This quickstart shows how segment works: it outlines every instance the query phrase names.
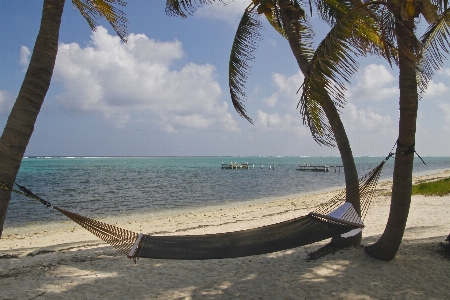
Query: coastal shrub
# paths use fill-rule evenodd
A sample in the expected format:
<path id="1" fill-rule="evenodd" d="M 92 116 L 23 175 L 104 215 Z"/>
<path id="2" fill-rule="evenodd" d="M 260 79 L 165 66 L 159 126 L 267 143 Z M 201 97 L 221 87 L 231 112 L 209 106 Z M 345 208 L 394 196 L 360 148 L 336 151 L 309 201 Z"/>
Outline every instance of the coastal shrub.
<path id="1" fill-rule="evenodd" d="M 418 195 L 416 194 L 427 195 L 433 195 L 442 196 L 450 194 L 450 177 L 448 178 L 443 179 L 436 181 L 430 182 L 413 185 L 412 190 L 412 195 Z"/>

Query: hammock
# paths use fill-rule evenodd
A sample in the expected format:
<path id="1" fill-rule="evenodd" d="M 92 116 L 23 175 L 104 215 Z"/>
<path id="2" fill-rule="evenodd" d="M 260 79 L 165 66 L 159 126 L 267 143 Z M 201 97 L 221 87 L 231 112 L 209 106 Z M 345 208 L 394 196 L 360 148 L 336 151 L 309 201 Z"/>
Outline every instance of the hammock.
<path id="1" fill-rule="evenodd" d="M 374 189 L 378 181 L 382 168 L 390 155 L 375 168 L 359 180 L 359 189 L 357 195 L 352 195 L 349 200 L 360 198 L 362 219 L 350 203 L 346 201 L 346 191 L 344 190 L 329 201 L 321 205 L 314 211 L 305 216 L 275 224 L 252 229 L 224 233 L 200 235 L 166 236 L 156 236 L 148 234 L 140 234 L 73 213 L 58 207 L 39 197 L 26 188 L 17 184 L 21 191 L 14 190 L 11 184 L 2 183 L 1 187 L 37 200 L 48 207 L 52 207 L 83 227 L 130 258 L 182 259 L 189 260 L 217 259 L 241 257 L 269 253 L 298 247 L 321 241 L 339 235 L 346 237 L 356 234 L 364 228 L 363 220 L 369 207 L 373 194 Z"/>

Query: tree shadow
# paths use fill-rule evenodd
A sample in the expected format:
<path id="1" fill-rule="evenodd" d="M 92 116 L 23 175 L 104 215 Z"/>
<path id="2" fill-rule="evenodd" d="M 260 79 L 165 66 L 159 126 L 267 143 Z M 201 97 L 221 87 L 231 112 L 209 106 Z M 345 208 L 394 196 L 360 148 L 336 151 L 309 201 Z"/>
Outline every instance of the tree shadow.
<path id="1" fill-rule="evenodd" d="M 195 261 L 141 259 L 135 264 L 108 246 L 85 250 L 58 251 L 20 259 L 14 258 L 1 260 L 0 293 L 2 299 L 69 299 L 127 299 L 131 298 L 152 299 L 158 298 L 165 299 L 295 299 L 303 298 L 326 299 L 332 298 L 341 299 L 354 298 L 358 299 L 389 298 L 423 299 L 427 298 L 445 299 L 447 295 L 446 287 L 449 281 L 448 262 L 437 253 L 442 237 L 433 237 L 425 239 L 404 240 L 397 256 L 393 261 L 383 262 L 368 257 L 361 248 L 352 248 L 341 250 L 313 261 L 306 261 L 308 253 L 316 251 L 326 243 L 322 243 L 270 254 L 231 259 Z"/>

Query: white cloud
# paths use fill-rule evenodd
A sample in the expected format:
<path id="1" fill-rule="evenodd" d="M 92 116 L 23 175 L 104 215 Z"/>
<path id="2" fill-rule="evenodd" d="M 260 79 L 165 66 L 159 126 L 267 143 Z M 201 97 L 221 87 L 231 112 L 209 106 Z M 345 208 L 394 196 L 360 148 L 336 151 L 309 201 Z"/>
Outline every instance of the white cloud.
<path id="1" fill-rule="evenodd" d="M 246 7 L 249 5 L 250 1 L 239 1 L 229 2 L 224 4 L 217 1 L 202 6 L 196 11 L 196 15 L 205 18 L 216 19 L 223 20 L 235 26 L 240 20 L 244 12 Z"/>
<path id="2" fill-rule="evenodd" d="M 29 63 L 29 57 L 31 53 L 29 49 L 25 46 L 22 46 L 20 50 L 20 65 L 27 67 Z"/>
<path id="3" fill-rule="evenodd" d="M 293 116 L 287 113 L 282 115 L 275 113 L 271 114 L 258 110 L 257 120 L 255 121 L 255 125 L 258 130 L 265 131 L 275 131 L 281 133 L 289 133 L 293 134 L 297 136 L 304 136 L 309 134 L 309 131 L 305 125 L 304 126 L 300 116 Z"/>
<path id="4" fill-rule="evenodd" d="M 441 75 L 445 75 L 450 76 L 450 70 L 449 68 L 446 68 L 442 69 L 438 70 L 438 71 L 437 73 Z"/>
<path id="5" fill-rule="evenodd" d="M 292 76 L 288 77 L 282 74 L 276 73 L 272 74 L 272 79 L 277 89 L 270 97 L 263 100 L 268 106 L 272 107 L 276 106 L 280 99 L 287 100 L 282 103 L 288 104 L 287 106 L 292 109 L 295 109 L 300 97 L 300 93 L 296 93 L 303 82 L 304 78 L 303 74 L 300 72 Z"/>
<path id="6" fill-rule="evenodd" d="M 303 123 L 299 112 L 295 110 L 299 100 L 301 91 L 297 92 L 304 78 L 303 74 L 300 72 L 290 77 L 276 73 L 272 76 L 273 83 L 276 87 L 276 91 L 269 97 L 263 100 L 269 107 L 284 108 L 284 111 L 289 112 L 283 115 L 282 112 L 271 114 L 260 110 L 255 125 L 260 128 L 267 130 L 277 129 L 283 132 L 288 131 L 298 130 L 297 134 L 301 135 L 305 134 L 310 136 L 309 129 Z M 395 128 L 393 120 L 389 114 L 380 113 L 376 110 L 367 106 L 367 101 L 360 102 L 358 106 L 354 104 L 350 100 L 342 111 L 341 117 L 345 125 L 345 129 L 349 132 L 354 132 L 358 137 L 362 135 L 373 134 L 377 132 L 383 133 L 392 132 L 392 128 Z M 380 95 L 392 97 L 393 92 L 390 87 L 385 87 L 396 80 L 383 66 L 369 65 L 364 70 L 364 74 L 361 78 L 357 88 L 357 93 L 369 93 L 374 100 Z M 297 112 L 298 116 L 291 116 L 290 112 Z M 375 81 L 372 77 L 376 77 L 380 76 L 383 77 Z"/>
<path id="7" fill-rule="evenodd" d="M 276 109 L 276 113 L 269 113 L 258 109 L 255 125 L 256 129 L 264 132 L 269 131 L 292 134 L 298 137 L 308 136 L 310 134 L 308 128 L 304 124 L 299 112 L 296 108 L 300 96 L 297 92 L 304 79 L 303 73 L 299 72 L 292 76 L 288 77 L 282 74 L 276 73 L 272 74 L 272 81 L 276 88 L 275 92 L 267 98 L 263 99 L 263 101 L 268 107 Z"/>
<path id="8" fill-rule="evenodd" d="M 14 102 L 14 98 L 8 91 L 4 90 L 0 90 L 0 115 L 8 115 L 10 112 L 13 106 Z"/>
<path id="9" fill-rule="evenodd" d="M 128 44 L 123 44 L 119 38 L 108 34 L 105 28 L 99 27 L 92 35 L 90 44 L 82 49 L 77 43 L 67 44 L 60 44 L 54 74 L 55 78 L 64 84 L 64 92 L 56 96 L 60 105 L 69 110 L 87 112 L 102 112 L 109 120 L 115 120 L 115 126 L 122 128 L 129 122 L 133 122 L 133 113 L 147 111 L 157 116 L 161 129 L 170 132 L 175 132 L 184 128 L 200 129 L 215 125 L 233 131 L 237 131 L 237 124 L 228 112 L 228 106 L 218 102 L 223 92 L 216 79 L 216 68 L 210 64 L 200 65 L 190 62 L 177 71 L 169 69 L 173 63 L 184 56 L 180 41 L 164 42 L 155 41 L 142 34 L 129 34 Z"/>
<path id="10" fill-rule="evenodd" d="M 359 101 L 365 101 L 369 100 L 376 101 L 382 101 L 397 95 L 399 92 L 396 84 L 396 80 L 389 70 L 388 70 L 382 65 L 369 64 L 364 69 L 362 76 L 358 77 L 360 82 L 354 87 L 349 89 L 346 96 L 348 100 Z"/>
<path id="11" fill-rule="evenodd" d="M 446 125 L 442 128 L 446 131 L 450 131 L 450 104 L 448 103 L 441 103 L 437 105 L 445 114 L 445 121 Z"/>
<path id="12" fill-rule="evenodd" d="M 278 100 L 278 95 L 277 93 L 273 93 L 270 97 L 263 100 L 263 102 L 265 102 L 268 106 L 273 107 L 277 104 Z"/>
<path id="13" fill-rule="evenodd" d="M 439 96 L 444 94 L 448 92 L 449 90 L 449 89 L 445 84 L 441 82 L 435 83 L 434 81 L 430 81 L 428 84 L 427 91 L 426 89 L 425 95 L 428 96 Z"/>
<path id="14" fill-rule="evenodd" d="M 380 132 L 389 131 L 393 128 L 395 128 L 394 123 L 389 115 L 383 115 L 375 113 L 371 108 L 364 109 L 360 109 L 355 105 L 351 103 L 347 103 L 345 111 L 342 117 L 344 119 L 345 127 L 351 129 L 355 130 L 355 129 L 359 130 L 364 129 L 365 132 Z"/>

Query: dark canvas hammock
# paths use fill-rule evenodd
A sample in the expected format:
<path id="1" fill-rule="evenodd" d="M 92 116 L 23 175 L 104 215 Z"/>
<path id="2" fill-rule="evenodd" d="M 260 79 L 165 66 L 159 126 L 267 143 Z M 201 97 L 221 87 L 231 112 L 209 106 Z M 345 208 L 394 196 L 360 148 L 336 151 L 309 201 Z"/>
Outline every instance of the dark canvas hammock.
<path id="1" fill-rule="evenodd" d="M 350 199 L 360 198 L 361 208 L 361 218 L 346 200 L 346 191 L 344 190 L 329 201 L 321 205 L 313 212 L 301 217 L 275 224 L 241 231 L 202 235 L 164 236 L 156 236 L 148 234 L 140 234 L 111 225 L 70 212 L 56 206 L 52 206 L 49 202 L 37 196 L 23 186 L 18 185 L 21 191 L 13 190 L 12 185 L 3 183 L 2 187 L 23 195 L 36 199 L 48 207 L 52 207 L 80 225 L 130 258 L 188 259 L 193 260 L 230 258 L 262 254 L 299 247 L 317 242 L 355 230 L 360 230 L 365 226 L 362 222 L 368 210 L 374 190 L 387 157 L 382 163 L 359 180 L 359 190 L 356 195 L 352 195 Z"/>

